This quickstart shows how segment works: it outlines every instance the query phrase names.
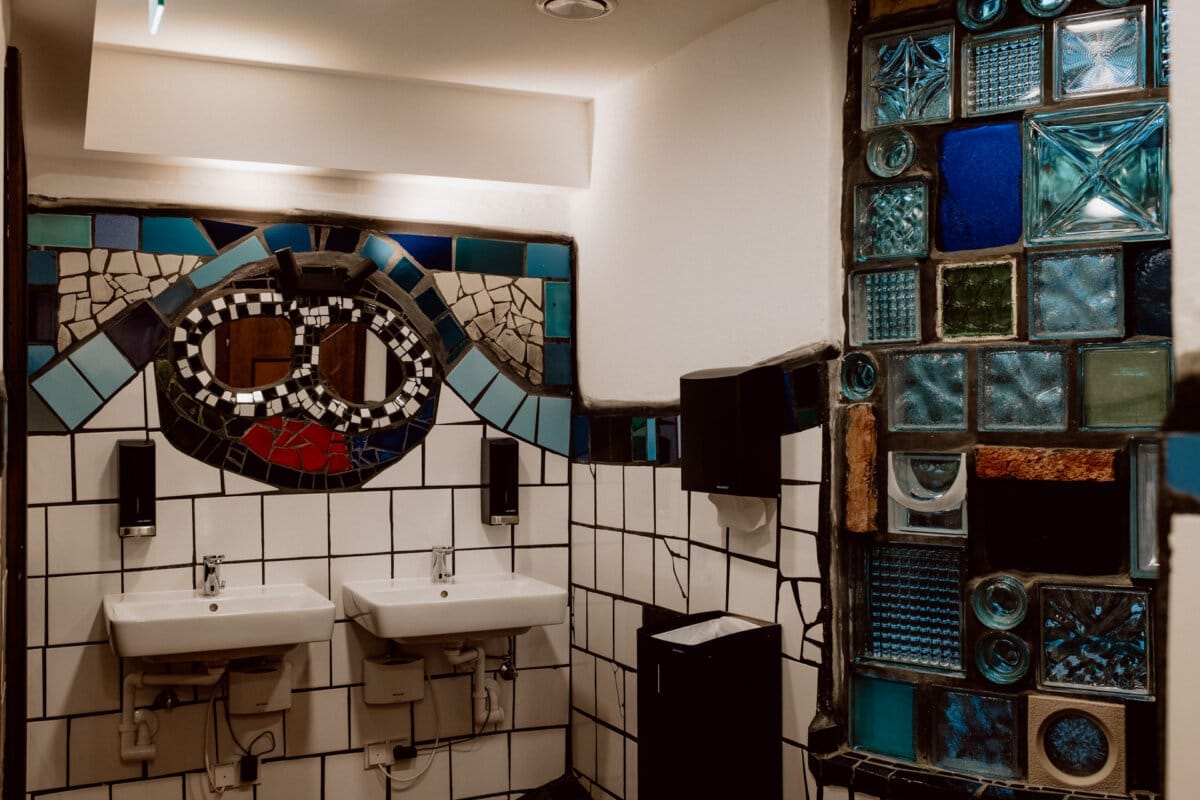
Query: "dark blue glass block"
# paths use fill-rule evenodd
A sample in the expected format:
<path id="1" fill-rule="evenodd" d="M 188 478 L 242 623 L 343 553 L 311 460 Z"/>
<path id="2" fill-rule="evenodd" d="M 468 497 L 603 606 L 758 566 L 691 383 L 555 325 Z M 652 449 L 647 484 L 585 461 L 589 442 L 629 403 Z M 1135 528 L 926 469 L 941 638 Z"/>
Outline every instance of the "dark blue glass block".
<path id="1" fill-rule="evenodd" d="M 589 463 L 589 448 L 589 418 L 585 416 L 572 416 L 571 450 L 571 460 L 578 463 Z"/>
<path id="2" fill-rule="evenodd" d="M 858 345 L 889 342 L 919 342 L 919 314 L 920 294 L 918 270 L 914 267 L 888 270 L 854 272 L 850 278 L 850 340 L 852 345 Z"/>
<path id="3" fill-rule="evenodd" d="M 896 124 L 930 124 L 949 120 L 952 116 L 953 76 L 955 56 L 953 25 L 899 33 L 889 33 L 866 37 L 863 42 L 862 97 L 862 126 L 864 130 Z"/>
<path id="4" fill-rule="evenodd" d="M 141 369 L 153 359 L 154 355 L 167 331 L 167 327 L 148 302 L 140 302 L 106 329 L 113 343 L 137 369 Z"/>
<path id="5" fill-rule="evenodd" d="M 969 117 L 996 114 L 1039 105 L 1042 99 L 1043 57 L 1043 35 L 1041 25 L 984 35 L 968 37 L 963 46 L 963 94 L 964 114 Z"/>
<path id="6" fill-rule="evenodd" d="M 680 454 L 679 443 L 679 432 L 678 417 L 671 417 L 667 418 L 657 418 L 656 423 L 656 449 L 658 464 L 674 464 L 678 462 Z"/>
<path id="7" fill-rule="evenodd" d="M 1096 248 L 1092 249 L 1033 254 L 1028 258 L 1029 280 L 1029 336 L 1031 340 L 1115 337 L 1124 336 L 1124 286 L 1122 266 L 1122 252 L 1120 248 Z"/>
<path id="8" fill-rule="evenodd" d="M 1162 87 L 1170 86 L 1171 80 L 1171 13 L 1170 0 L 1156 0 L 1154 9 L 1154 32 L 1156 72 L 1156 80 L 1158 85 Z"/>
<path id="9" fill-rule="evenodd" d="M 1088 714 L 1072 711 L 1055 716 L 1048 722 L 1041 738 L 1047 758 L 1053 766 L 1067 775 L 1082 778 L 1094 777 L 1106 764 L 1109 758 L 1109 746 L 1108 737 L 1099 722 Z"/>
<path id="10" fill-rule="evenodd" d="M 889 424 L 892 431 L 966 430 L 966 351 L 952 350 L 928 350 L 890 353 L 888 362 Z"/>
<path id="11" fill-rule="evenodd" d="M 547 342 L 544 349 L 545 371 L 545 382 L 547 386 L 571 386 L 573 378 L 572 349 L 570 343 Z"/>
<path id="12" fill-rule="evenodd" d="M 154 297 L 154 303 L 163 315 L 170 316 L 191 300 L 194 295 L 194 289 L 185 278 L 181 278 Z"/>
<path id="13" fill-rule="evenodd" d="M 979 384 L 980 411 L 978 428 L 985 431 L 1065 431 L 1068 423 L 1066 355 L 1063 349 L 1014 348 L 982 351 Z"/>
<path id="14" fill-rule="evenodd" d="M 418 306 L 425 315 L 431 320 L 435 320 L 448 311 L 447 307 L 436 289 L 430 288 L 425 291 L 416 297 L 416 301 Z"/>
<path id="15" fill-rule="evenodd" d="M 264 230 L 263 235 L 269 251 L 273 253 L 279 250 L 290 248 L 295 254 L 313 251 L 312 236 L 312 230 L 308 225 L 299 223 L 284 223 L 271 226 Z"/>
<path id="16" fill-rule="evenodd" d="M 27 269 L 28 281 L 30 285 L 44 285 L 53 286 L 57 285 L 57 257 L 55 252 L 44 250 L 30 250 L 27 254 Z"/>
<path id="17" fill-rule="evenodd" d="M 944 769 L 1001 778 L 1015 778 L 1020 776 L 1019 760 L 1020 742 L 1023 735 L 1013 698 L 946 690 L 938 693 L 936 702 L 933 762 Z"/>
<path id="18" fill-rule="evenodd" d="M 1170 337 L 1173 331 L 1172 316 L 1172 251 L 1168 248 L 1155 248 L 1141 255 L 1136 263 L 1135 272 L 1135 302 L 1137 334 Z"/>
<path id="19" fill-rule="evenodd" d="M 142 223 L 142 251 L 153 253 L 211 256 L 217 252 L 193 219 L 182 217 L 145 217 Z"/>
<path id="20" fill-rule="evenodd" d="M 257 229 L 253 226 L 214 220 L 200 220 L 201 224 L 218 250 L 222 250 Z"/>
<path id="21" fill-rule="evenodd" d="M 876 545 L 868 550 L 866 568 L 866 601 L 859 657 L 870 660 L 907 664 L 926 669 L 956 672 L 962 670 L 962 551 L 950 548 L 910 546 Z"/>
<path id="22" fill-rule="evenodd" d="M 1054 95 L 1056 100 L 1099 95 L 1144 88 L 1146 84 L 1145 65 L 1145 9 L 1139 6 L 1129 8 L 1061 18 L 1054 23 L 1055 60 L 1054 77 Z"/>
<path id="23" fill-rule="evenodd" d="M 1150 694 L 1150 614 L 1148 592 L 1140 590 L 1070 586 L 1042 586 L 1041 591 L 1042 625 L 1042 665 L 1041 682 L 1047 686 L 1111 693 L 1146 695 Z"/>
<path id="24" fill-rule="evenodd" d="M 393 268 L 389 273 L 389 277 L 399 286 L 410 293 L 420 282 L 424 276 L 422 272 L 407 258 L 402 258 Z"/>
<path id="25" fill-rule="evenodd" d="M 329 228 L 323 249 L 340 252 L 353 252 L 357 250 L 361 234 L 360 229 L 345 227 Z"/>
<path id="26" fill-rule="evenodd" d="M 1022 155 L 1019 123 L 1005 123 L 951 131 L 942 136 L 940 156 L 942 187 L 939 215 L 940 248 L 947 252 L 1009 245 L 1018 241 L 1022 231 L 1021 187 Z"/>
<path id="27" fill-rule="evenodd" d="M 928 185 L 923 179 L 889 183 L 860 185 L 855 191 L 855 231 L 854 238 L 855 256 L 858 261 L 864 261 L 927 256 L 929 249 L 928 224 Z"/>
<path id="28" fill-rule="evenodd" d="M 409 255 L 414 261 L 427 270 L 448 270 L 452 268 L 453 250 L 453 240 L 449 237 L 412 234 L 389 234 L 390 238 L 397 242 Z"/>
<path id="29" fill-rule="evenodd" d="M 916 686 L 910 683 L 857 674 L 852 677 L 850 705 L 850 737 L 852 746 L 856 749 L 911 761 L 915 759 L 915 712 Z"/>
<path id="30" fill-rule="evenodd" d="M 94 238 L 96 247 L 117 250 L 136 250 L 138 246 L 138 218 L 128 215 L 112 215 L 100 214 L 95 217 L 95 229 Z"/>
<path id="31" fill-rule="evenodd" d="M 458 237 L 456 241 L 455 262 L 455 270 L 460 271 L 515 276 L 522 276 L 524 272 L 525 246 L 524 242 L 515 242 Z"/>
<path id="32" fill-rule="evenodd" d="M 446 316 L 435 325 L 444 343 L 452 357 L 462 348 L 467 340 L 465 332 L 452 316 Z"/>

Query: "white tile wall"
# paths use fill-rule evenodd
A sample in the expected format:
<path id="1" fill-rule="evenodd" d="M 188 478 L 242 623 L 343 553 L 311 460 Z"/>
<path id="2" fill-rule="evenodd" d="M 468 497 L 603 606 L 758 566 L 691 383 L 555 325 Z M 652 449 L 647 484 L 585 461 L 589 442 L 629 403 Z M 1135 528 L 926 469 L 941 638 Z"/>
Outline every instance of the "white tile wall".
<path id="1" fill-rule="evenodd" d="M 424 440 L 425 462 L 425 484 L 431 486 L 479 485 L 480 475 L 481 440 L 483 436 L 483 425 L 436 425 Z"/>
<path id="2" fill-rule="evenodd" d="M 262 559 L 262 499 L 258 496 L 199 498 L 195 503 L 196 562 L 200 563 L 204 555 L 223 554 L 227 562 Z"/>
<path id="3" fill-rule="evenodd" d="M 276 558 L 296 558 L 330 555 L 329 531 L 330 503 L 328 494 L 322 493 L 307 494 L 273 494 L 263 498 L 264 557 L 269 559 Z"/>
<path id="4" fill-rule="evenodd" d="M 390 522 L 392 493 L 387 491 L 361 491 L 331 494 L 329 498 L 329 523 L 330 553 L 335 556 L 368 553 L 386 552 L 392 550 L 392 532 Z"/>
<path id="5" fill-rule="evenodd" d="M 100 504 L 79 504 L 47 508 L 47 569 L 52 574 L 121 570 L 122 552 L 121 539 L 116 536 L 118 525 L 117 505 L 113 503 Z"/>
<path id="6" fill-rule="evenodd" d="M 507 791 L 509 787 L 509 753 L 507 733 L 480 737 L 468 743 L 453 745 L 451 752 L 451 776 L 454 798 L 467 798 Z"/>
<path id="7" fill-rule="evenodd" d="M 136 436 L 129 432 L 98 432 L 74 434 L 74 453 L 75 491 L 77 500 L 107 500 L 117 498 L 119 489 L 117 475 L 117 443 L 124 439 L 145 439 L 145 434 L 139 431 Z"/>

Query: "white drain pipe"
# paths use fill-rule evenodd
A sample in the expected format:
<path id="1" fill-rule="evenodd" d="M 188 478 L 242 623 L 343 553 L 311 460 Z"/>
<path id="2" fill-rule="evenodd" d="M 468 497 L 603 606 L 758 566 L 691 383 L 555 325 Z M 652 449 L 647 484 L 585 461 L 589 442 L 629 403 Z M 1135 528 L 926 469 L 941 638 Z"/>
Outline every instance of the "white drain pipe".
<path id="1" fill-rule="evenodd" d="M 486 668 L 486 655 L 481 646 L 475 647 L 444 650 L 445 656 L 451 665 L 460 665 L 474 662 L 472 682 L 472 695 L 475 726 L 481 730 L 485 725 L 498 725 L 503 722 L 505 712 L 501 706 L 498 693 L 485 678 Z"/>
<path id="2" fill-rule="evenodd" d="M 151 738 L 148 720 L 154 713 L 147 709 L 135 709 L 135 691 L 140 688 L 176 686 L 214 686 L 225 673 L 225 664 L 217 666 L 207 666 L 204 673 L 191 674 L 151 673 L 134 672 L 126 675 L 123 683 L 121 713 L 121 720 L 118 728 L 120 736 L 120 760 L 130 762 L 151 760 L 156 757 L 157 749 Z"/>

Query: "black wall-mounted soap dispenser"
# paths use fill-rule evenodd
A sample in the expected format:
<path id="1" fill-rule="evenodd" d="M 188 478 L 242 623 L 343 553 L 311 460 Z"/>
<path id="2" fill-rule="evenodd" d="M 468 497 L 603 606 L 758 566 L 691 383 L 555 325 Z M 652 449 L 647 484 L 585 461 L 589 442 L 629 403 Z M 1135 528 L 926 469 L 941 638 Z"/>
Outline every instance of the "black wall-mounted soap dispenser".
<path id="1" fill-rule="evenodd" d="M 780 437 L 783 431 L 785 391 L 782 371 L 777 365 L 726 369 L 713 369 L 689 373 L 680 378 L 682 487 L 689 491 L 756 497 L 773 497 L 778 495 L 780 484 Z"/>
<path id="2" fill-rule="evenodd" d="M 518 488 L 518 442 L 511 438 L 484 438 L 482 444 L 481 473 L 482 494 L 481 501 L 482 523 L 490 525 L 513 524 L 519 523 Z"/>
<path id="3" fill-rule="evenodd" d="M 155 442 L 151 440 L 120 440 L 118 444 L 119 514 L 119 534 L 121 538 L 154 536 L 156 532 L 156 499 Z"/>

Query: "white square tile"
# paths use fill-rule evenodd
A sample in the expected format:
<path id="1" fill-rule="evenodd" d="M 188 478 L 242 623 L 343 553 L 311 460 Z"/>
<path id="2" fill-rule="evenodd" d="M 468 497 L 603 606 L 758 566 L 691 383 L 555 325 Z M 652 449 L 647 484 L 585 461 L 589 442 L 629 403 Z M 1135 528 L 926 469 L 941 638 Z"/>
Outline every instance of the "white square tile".
<path id="1" fill-rule="evenodd" d="M 161 432 L 151 432 L 150 437 L 156 444 L 156 490 L 159 498 L 211 494 L 222 492 L 222 480 L 221 471 L 179 451 L 169 442 Z"/>
<path id="2" fill-rule="evenodd" d="M 569 523 L 568 518 L 569 489 L 565 486 L 523 487 L 519 490 L 520 522 L 515 529 L 516 545 L 567 544 Z"/>
<path id="3" fill-rule="evenodd" d="M 625 744 L 626 753 L 625 758 L 625 800 L 638 800 L 638 743 L 632 739 L 626 737 Z"/>
<path id="4" fill-rule="evenodd" d="M 334 493 L 329 496 L 330 553 L 334 555 L 345 555 L 387 552 L 392 551 L 391 510 L 391 493 L 386 491 L 361 491 Z"/>
<path id="5" fill-rule="evenodd" d="M 180 777 L 176 776 L 154 780 L 142 780 L 112 785 L 112 800 L 180 800 L 183 796 L 183 784 Z"/>
<path id="6" fill-rule="evenodd" d="M 568 563 L 569 555 L 567 546 L 556 547 L 517 548 L 515 552 L 515 571 L 563 588 L 568 588 Z"/>
<path id="7" fill-rule="evenodd" d="M 73 647 L 59 647 L 46 649 L 46 716 L 74 715 L 117 710 L 119 706 L 120 676 L 118 661 L 108 643 Z"/>
<path id="8" fill-rule="evenodd" d="M 346 688 L 331 689 L 292 693 L 292 708 L 285 713 L 286 756 L 291 757 L 343 750 L 348 748 L 348 697 Z"/>
<path id="9" fill-rule="evenodd" d="M 573 583 L 590 588 L 595 588 L 596 566 L 596 533 L 594 528 L 578 525 L 572 525 L 570 538 L 571 544 L 571 579 Z"/>
<path id="10" fill-rule="evenodd" d="M 543 470 L 542 459 L 543 450 L 526 442 L 518 440 L 518 485 L 537 485 L 542 483 L 542 474 Z M 496 438 L 490 435 L 494 429 L 489 428 L 489 438 Z M 500 436 L 505 436 L 501 431 L 495 431 Z"/>
<path id="11" fill-rule="evenodd" d="M 190 566 L 182 566 L 175 568 L 154 568 L 143 570 L 128 570 L 123 573 L 123 592 L 179 590 L 186 590 L 194 588 L 196 582 L 194 569 Z"/>
<path id="12" fill-rule="evenodd" d="M 27 623 L 27 647 L 40 647 L 45 645 L 46 613 L 47 602 L 46 591 L 47 578 L 29 578 L 26 583 L 27 605 L 26 611 Z"/>
<path id="13" fill-rule="evenodd" d="M 780 545 L 780 572 L 784 577 L 795 578 L 820 578 L 821 574 L 818 557 L 816 535 L 809 533 L 782 529 Z"/>
<path id="14" fill-rule="evenodd" d="M 436 417 L 436 425 L 469 422 L 478 422 L 479 418 L 469 406 L 448 385 L 444 385 L 438 399 L 438 407 Z"/>
<path id="15" fill-rule="evenodd" d="M 690 500 L 690 540 L 720 548 L 726 548 L 726 539 L 725 530 L 718 521 L 716 508 L 704 493 L 690 492 L 689 496 Z"/>
<path id="16" fill-rule="evenodd" d="M 428 551 L 434 546 L 451 546 L 453 539 L 453 504 L 452 493 L 449 489 L 431 490 L 413 490 L 393 491 L 392 514 L 393 536 L 393 549 L 397 551 Z"/>
<path id="17" fill-rule="evenodd" d="M 415 741 L 433 743 L 436 724 L 432 694 L 436 692 L 439 711 L 437 719 L 440 723 L 440 735 L 444 741 L 454 737 L 470 735 L 474 731 L 471 695 L 471 675 L 464 674 L 434 679 L 433 683 L 436 688 L 427 692 L 423 700 L 412 703 Z"/>
<path id="18" fill-rule="evenodd" d="M 729 574 L 729 612 L 767 621 L 773 623 L 777 600 L 777 572 L 774 568 L 761 565 L 738 558 L 731 558 Z"/>
<path id="19" fill-rule="evenodd" d="M 262 782 L 257 788 L 257 800 L 322 800 L 322 761 L 319 757 L 305 759 L 287 759 L 263 763 L 262 768 Z"/>
<path id="20" fill-rule="evenodd" d="M 325 787 L 325 796 L 331 798 L 342 797 L 357 800 L 383 800 L 387 796 L 386 777 L 377 769 L 363 770 L 363 758 L 360 752 L 328 756 L 324 759 L 325 765 L 324 779 Z"/>
<path id="21" fill-rule="evenodd" d="M 588 593 L 588 650 L 595 654 L 611 659 L 613 655 L 614 640 L 613 598 L 595 593 Z"/>
<path id="22" fill-rule="evenodd" d="M 435 755 L 430 767 L 419 782 L 406 784 L 411 787 L 402 793 L 393 789 L 393 796 L 397 800 L 449 800 L 451 791 L 450 772 L 451 758 L 446 748 L 441 748 Z M 418 762 L 414 762 L 414 767 L 423 768 L 426 756 L 420 756 Z M 326 793 L 326 799 L 336 797 L 334 793 Z"/>
<path id="23" fill-rule="evenodd" d="M 152 537 L 123 539 L 124 564 L 126 569 L 191 564 L 193 557 L 194 536 L 193 529 L 193 508 L 191 499 L 158 500 L 156 506 L 156 534 Z"/>
<path id="24" fill-rule="evenodd" d="M 453 567 L 455 575 L 482 575 L 509 572 L 513 571 L 513 553 L 511 548 L 496 548 L 491 549 L 467 550 L 455 553 L 453 557 Z"/>
<path id="25" fill-rule="evenodd" d="M 329 554 L 329 506 L 328 495 L 321 493 L 303 494 L 281 494 L 265 496 L 263 500 L 264 540 L 264 557 L 269 559 L 280 558 L 299 558 L 311 556 L 324 556 Z"/>
<path id="26" fill-rule="evenodd" d="M 614 662 L 597 659 L 596 672 L 597 717 L 602 721 L 623 731 L 625 725 L 624 714 L 624 671 Z"/>
<path id="27" fill-rule="evenodd" d="M 43 716 L 43 680 L 44 676 L 43 669 L 43 649 L 35 647 L 27 650 L 26 681 L 26 705 L 28 718 L 37 718 Z"/>
<path id="28" fill-rule="evenodd" d="M 689 614 L 712 610 L 726 611 L 727 555 L 694 545 L 690 549 L 689 568 Z"/>
<path id="29" fill-rule="evenodd" d="M 223 493 L 227 495 L 246 494 L 277 493 L 279 489 L 268 484 L 248 478 L 227 470 L 222 470 Z"/>
<path id="30" fill-rule="evenodd" d="M 569 594 L 570 600 L 569 612 L 572 620 L 572 634 L 571 643 L 575 646 L 581 648 L 587 648 L 587 603 L 588 591 L 573 586 Z"/>
<path id="31" fill-rule="evenodd" d="M 142 431 L 145 427 L 145 389 L 142 375 L 138 374 L 105 403 L 97 413 L 84 424 L 84 429 L 89 430 L 118 429 L 138 428 L 137 439 L 142 437 Z"/>
<path id="32" fill-rule="evenodd" d="M 339 620 L 345 616 L 342 600 L 342 584 L 349 580 L 391 577 L 391 559 L 386 555 L 370 555 L 372 556 L 340 557 L 330 559 L 330 593 L 329 598 L 335 605 L 335 615 Z"/>
<path id="33" fill-rule="evenodd" d="M 516 679 L 514 724 L 516 728 L 543 727 L 568 724 L 570 672 L 567 667 L 522 670 Z"/>
<path id="34" fill-rule="evenodd" d="M 30 435 L 27 440 L 27 475 L 28 479 L 27 494 L 29 504 L 60 502 L 72 501 L 71 436 L 42 436 Z"/>
<path id="35" fill-rule="evenodd" d="M 453 799 L 472 797 L 509 791 L 509 758 L 508 735 L 504 733 L 479 737 L 471 742 L 453 745 L 451 756 Z"/>
<path id="36" fill-rule="evenodd" d="M 118 506 L 114 504 L 77 504 L 68 506 L 58 506 L 47 509 L 47 540 L 48 570 L 53 574 L 114 570 L 121 569 L 121 540 L 118 535 Z"/>
<path id="37" fill-rule="evenodd" d="M 412 721 L 407 704 L 367 705 L 363 697 L 363 686 L 350 687 L 350 747 L 355 750 L 371 742 L 403 739 L 411 742 L 412 734 Z"/>
<path id="38" fill-rule="evenodd" d="M 616 594 L 623 594 L 623 554 L 622 533 L 598 528 L 595 532 L 596 551 L 595 556 L 596 578 L 596 589 Z"/>
<path id="39" fill-rule="evenodd" d="M 566 484 L 568 480 L 570 462 L 566 457 L 549 451 L 544 451 L 544 470 L 543 483 L 551 485 Z"/>
<path id="40" fill-rule="evenodd" d="M 258 560 L 235 563 L 223 563 L 221 570 L 221 578 L 225 583 L 227 587 L 248 586 L 259 586 L 263 584 L 263 562 Z M 203 582 L 203 564 L 196 564 L 193 569 L 193 587 L 200 587 Z"/>
<path id="41" fill-rule="evenodd" d="M 624 487 L 623 466 L 602 464 L 595 466 L 596 474 L 595 486 L 596 506 L 596 521 L 598 525 L 616 528 L 624 528 Z"/>
<path id="42" fill-rule="evenodd" d="M 566 738 L 565 729 L 514 732 L 511 737 L 511 782 L 513 791 L 520 792 L 536 789 L 562 776 L 566 769 L 565 760 Z"/>
<path id="43" fill-rule="evenodd" d="M 626 683 L 625 697 L 626 707 L 626 731 L 632 736 L 638 736 L 638 673 L 634 671 L 626 671 L 625 675 Z"/>
<path id="44" fill-rule="evenodd" d="M 431 575 L 432 559 L 431 553 L 422 551 L 399 553 L 393 553 L 393 577 L 402 578 L 428 577 Z"/>
<path id="45" fill-rule="evenodd" d="M 27 510 L 26 545 L 27 575 L 32 576 L 44 575 L 46 571 L 46 563 L 47 509 L 43 507 L 34 507 Z"/>
<path id="46" fill-rule="evenodd" d="M 125 763 L 120 760 L 120 738 L 111 734 L 120 723 L 120 714 L 78 717 L 71 720 L 68 764 L 70 779 L 73 784 L 90 784 L 129 779 L 141 777 L 141 763 Z"/>
<path id="47" fill-rule="evenodd" d="M 655 539 L 654 571 L 654 604 L 682 613 L 687 612 L 688 569 L 687 546 L 686 542 Z"/>
<path id="48" fill-rule="evenodd" d="M 103 599 L 106 594 L 121 592 L 121 575 L 117 573 L 94 573 L 49 578 L 47 597 L 48 644 L 55 645 L 102 641 L 107 639 L 103 609 Z"/>
<path id="49" fill-rule="evenodd" d="M 64 719 L 30 722 L 26 726 L 26 791 L 35 791 L 58 788 L 66 785 L 68 722 Z"/>
<path id="50" fill-rule="evenodd" d="M 687 504 L 688 494 L 681 489 L 681 472 L 680 468 L 663 467 L 655 469 L 655 531 L 658 535 L 680 538 L 688 538 L 688 511 Z"/>
<path id="51" fill-rule="evenodd" d="M 571 655 L 570 675 L 571 689 L 571 706 L 587 714 L 594 715 L 596 710 L 596 687 L 597 661 L 595 656 L 578 649 L 573 649 Z"/>
<path id="52" fill-rule="evenodd" d="M 655 524 L 655 488 L 654 484 L 655 470 L 652 466 L 625 466 L 624 477 L 625 529 L 653 533 Z"/>
<path id="53" fill-rule="evenodd" d="M 425 485 L 430 486 L 455 486 L 480 485 L 481 440 L 483 436 L 483 425 L 436 425 L 424 439 L 425 455 Z"/>
<path id="54" fill-rule="evenodd" d="M 528 632 L 517 637 L 517 667 L 522 668 L 567 664 L 570 645 L 570 621 L 568 620 L 561 624 L 531 628 Z"/>
<path id="55" fill-rule="evenodd" d="M 268 561 L 264 566 L 264 579 L 269 584 L 305 584 L 325 597 L 329 597 L 329 560 L 322 558 L 312 558 L 308 559 Z"/>
<path id="56" fill-rule="evenodd" d="M 117 499 L 119 490 L 117 442 L 123 439 L 142 439 L 145 435 L 140 431 L 135 434 L 128 432 L 113 432 L 81 433 L 75 435 L 75 482 L 76 500 L 102 500 Z"/>
<path id="57" fill-rule="evenodd" d="M 571 473 L 571 513 L 572 521 L 584 524 L 593 524 L 595 520 L 595 480 L 594 473 L 595 467 L 587 464 L 572 464 L 570 469 Z"/>
<path id="58" fill-rule="evenodd" d="M 51 794 L 44 794 L 39 796 L 39 800 L 109 800 L 108 795 L 107 786 L 98 786 L 89 788 L 58 792 Z"/>
<path id="59" fill-rule="evenodd" d="M 767 501 L 765 521 L 760 527 L 749 531 L 732 528 L 728 528 L 728 545 L 731 552 L 766 561 L 775 562 L 777 558 L 777 534 L 778 524 L 777 513 L 778 503 L 772 499 Z"/>
<path id="60" fill-rule="evenodd" d="M 823 427 L 817 426 L 797 433 L 785 435 L 781 439 L 781 478 L 785 480 L 807 481 L 818 483 L 822 481 Z"/>
<path id="61" fill-rule="evenodd" d="M 616 599 L 614 609 L 614 656 L 617 661 L 630 667 L 637 667 L 637 630 L 642 626 L 643 618 L 643 611 L 640 605 Z"/>
<path id="62" fill-rule="evenodd" d="M 571 726 L 572 736 L 572 765 L 575 770 L 590 780 L 594 780 L 596 776 L 596 722 L 578 713 L 573 713 Z"/>
<path id="63" fill-rule="evenodd" d="M 784 485 L 781 489 L 781 520 L 782 526 L 815 532 L 819 530 L 819 507 L 820 485 Z"/>
<path id="64" fill-rule="evenodd" d="M 817 668 L 785 658 L 782 663 L 782 724 L 783 736 L 788 739 L 806 745 L 808 728 L 816 713 L 818 674 Z"/>
<path id="65" fill-rule="evenodd" d="M 196 499 L 194 509 L 195 519 L 196 559 L 198 564 L 204 555 L 224 555 L 227 562 L 262 558 L 261 498 L 257 496 L 238 496 Z"/>
<path id="66" fill-rule="evenodd" d="M 334 626 L 330 642 L 331 658 L 331 685 L 343 685 L 363 682 L 362 662 L 364 658 L 383 656 L 388 648 L 388 642 L 366 632 L 361 626 L 351 622 L 337 622 Z"/>
<path id="67" fill-rule="evenodd" d="M 401 457 L 399 461 L 383 470 L 365 484 L 363 488 L 369 490 L 373 489 L 411 487 L 420 487 L 423 483 L 423 446 L 417 446 Z"/>
<path id="68" fill-rule="evenodd" d="M 156 383 L 155 366 L 153 362 L 143 370 L 143 382 L 145 386 L 146 402 L 147 428 L 156 429 L 160 427 L 160 422 L 158 410 L 158 396 Z"/>
<path id="69" fill-rule="evenodd" d="M 793 583 L 785 582 L 780 586 L 777 610 L 777 621 L 781 627 L 781 648 L 783 653 L 797 659 L 801 658 L 803 645 L 804 623 L 800 615 L 793 590 Z"/>
<path id="70" fill-rule="evenodd" d="M 654 542 L 653 537 L 627 533 L 624 536 L 624 551 L 623 555 L 624 571 L 624 596 L 646 603 L 653 603 L 654 575 Z"/>
<path id="71" fill-rule="evenodd" d="M 512 542 L 512 526 L 508 524 L 500 525 L 485 524 L 482 520 L 481 504 L 482 498 L 482 490 L 474 487 L 453 490 L 453 546 L 457 549 L 465 549 L 509 546 Z M 524 515 L 525 506 L 521 507 Z"/>
<path id="72" fill-rule="evenodd" d="M 604 726 L 597 726 L 597 782 L 616 797 L 624 797 L 624 737 Z"/>
<path id="73" fill-rule="evenodd" d="M 254 800 L 253 786 L 228 789 L 221 793 L 212 791 L 207 778 L 202 771 L 196 771 L 182 776 L 184 781 L 184 800 Z"/>

